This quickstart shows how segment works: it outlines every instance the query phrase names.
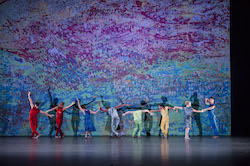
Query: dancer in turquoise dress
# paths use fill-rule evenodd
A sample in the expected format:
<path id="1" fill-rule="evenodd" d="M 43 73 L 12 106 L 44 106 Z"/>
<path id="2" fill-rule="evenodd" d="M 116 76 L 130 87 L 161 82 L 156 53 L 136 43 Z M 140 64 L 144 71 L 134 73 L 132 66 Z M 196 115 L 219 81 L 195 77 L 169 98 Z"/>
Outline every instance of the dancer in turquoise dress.
<path id="1" fill-rule="evenodd" d="M 80 109 L 85 117 L 85 138 L 92 138 L 91 134 L 89 133 L 92 131 L 96 131 L 95 127 L 91 119 L 90 114 L 95 114 L 101 109 L 96 110 L 98 111 L 87 110 L 85 106 L 82 107 L 80 104 L 79 100 L 77 99 L 76 98 L 78 105 L 79 109 Z"/>

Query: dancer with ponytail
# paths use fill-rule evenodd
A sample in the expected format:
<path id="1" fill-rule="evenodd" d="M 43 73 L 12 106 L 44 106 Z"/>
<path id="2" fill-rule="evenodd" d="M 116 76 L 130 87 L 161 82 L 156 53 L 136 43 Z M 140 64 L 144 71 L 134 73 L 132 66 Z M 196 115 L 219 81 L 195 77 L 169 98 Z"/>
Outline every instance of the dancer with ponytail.
<path id="1" fill-rule="evenodd" d="M 61 128 L 63 121 L 63 112 L 67 109 L 71 107 L 71 106 L 75 104 L 75 102 L 73 102 L 69 105 L 66 107 L 64 107 L 64 102 L 61 102 L 59 105 L 45 112 L 47 112 L 47 113 L 51 111 L 56 110 L 56 114 L 57 114 L 56 118 L 56 122 L 57 126 L 56 134 L 55 138 L 60 138 L 64 137 L 64 135 L 61 129 Z M 60 133 L 60 136 L 57 135 Z"/>
<path id="2" fill-rule="evenodd" d="M 35 105 L 34 105 L 32 100 L 30 96 L 31 92 L 28 92 L 28 99 L 30 103 L 31 111 L 30 109 L 29 119 L 30 125 L 32 132 L 32 138 L 37 138 L 39 137 L 39 133 L 37 131 L 37 124 L 38 126 L 37 116 L 40 112 L 41 113 L 50 117 L 51 118 L 55 115 L 51 115 L 46 112 L 44 112 L 39 109 L 38 108 L 40 104 L 39 102 L 35 102 Z"/>
<path id="3" fill-rule="evenodd" d="M 79 100 L 80 99 L 76 99 L 77 101 L 78 107 L 82 112 L 85 117 L 85 129 L 86 135 L 85 133 L 85 138 L 92 138 L 91 134 L 89 133 L 92 131 L 96 131 L 95 127 L 91 119 L 90 114 L 95 114 L 101 109 L 96 110 L 98 111 L 87 110 L 85 106 L 86 105 L 81 106 Z"/>

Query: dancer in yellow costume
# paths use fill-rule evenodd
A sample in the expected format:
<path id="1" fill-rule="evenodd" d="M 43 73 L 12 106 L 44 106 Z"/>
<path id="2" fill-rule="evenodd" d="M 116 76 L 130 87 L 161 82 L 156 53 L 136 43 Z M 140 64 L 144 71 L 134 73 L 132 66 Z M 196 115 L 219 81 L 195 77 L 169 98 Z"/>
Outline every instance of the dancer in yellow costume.
<path id="1" fill-rule="evenodd" d="M 169 109 L 173 109 L 173 107 L 168 107 L 170 106 L 163 107 L 165 106 L 161 103 L 158 105 L 159 109 L 160 110 L 152 110 L 149 112 L 160 112 L 162 116 L 161 125 L 161 130 L 163 134 L 163 138 L 167 138 L 168 131 L 169 127 L 169 116 L 168 111 Z"/>

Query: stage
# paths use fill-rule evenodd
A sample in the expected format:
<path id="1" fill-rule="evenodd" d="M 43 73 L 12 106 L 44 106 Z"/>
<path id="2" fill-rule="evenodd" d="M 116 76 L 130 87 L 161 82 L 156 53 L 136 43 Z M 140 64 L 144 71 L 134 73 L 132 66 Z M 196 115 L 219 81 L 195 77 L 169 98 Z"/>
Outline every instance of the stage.
<path id="1" fill-rule="evenodd" d="M 107 166 L 126 165 L 180 165 L 228 165 L 243 165 L 250 162 L 249 156 L 250 148 L 250 138 L 221 137 L 218 139 L 212 139 L 209 137 L 194 137 L 190 140 L 184 140 L 184 138 L 180 136 L 171 136 L 167 139 L 163 139 L 155 136 L 138 138 L 124 137 L 119 138 L 101 137 L 93 137 L 93 139 L 85 139 L 79 136 L 80 137 L 66 137 L 62 139 L 58 139 L 47 137 L 41 137 L 38 139 L 32 139 L 28 137 L 0 137 L 0 145 L 1 149 L 0 154 L 1 166 L 10 165 L 83 165 L 103 165 Z"/>

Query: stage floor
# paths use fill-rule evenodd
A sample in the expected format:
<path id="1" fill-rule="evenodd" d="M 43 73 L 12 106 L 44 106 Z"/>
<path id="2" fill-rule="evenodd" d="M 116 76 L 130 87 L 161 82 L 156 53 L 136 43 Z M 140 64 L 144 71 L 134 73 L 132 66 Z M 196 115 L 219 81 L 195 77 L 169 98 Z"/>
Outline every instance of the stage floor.
<path id="1" fill-rule="evenodd" d="M 145 137 L 140 139 L 128 137 L 115 138 L 103 137 L 93 137 L 93 139 L 85 139 L 82 137 L 66 137 L 62 139 L 58 139 L 47 137 L 41 137 L 38 139 L 32 139 L 28 137 L 0 137 L 0 160 L 1 166 L 10 165 L 43 165 L 41 166 L 50 165 L 58 166 L 67 165 L 86 165 L 113 166 L 124 165 L 128 166 L 133 165 L 151 165 L 155 166 L 162 165 L 201 165 L 205 166 L 210 165 L 225 165 L 229 166 L 234 165 L 249 165 L 246 163 L 250 163 L 250 138 L 221 137 L 218 139 L 212 139 L 209 137 L 194 137 L 190 140 L 184 140 L 183 137 L 171 136 L 167 139 L 163 139 L 155 136 Z"/>

